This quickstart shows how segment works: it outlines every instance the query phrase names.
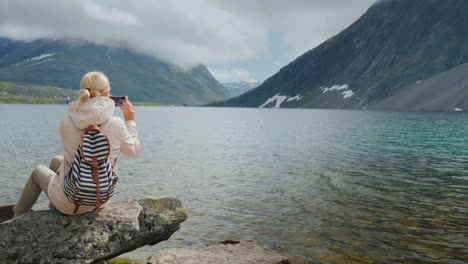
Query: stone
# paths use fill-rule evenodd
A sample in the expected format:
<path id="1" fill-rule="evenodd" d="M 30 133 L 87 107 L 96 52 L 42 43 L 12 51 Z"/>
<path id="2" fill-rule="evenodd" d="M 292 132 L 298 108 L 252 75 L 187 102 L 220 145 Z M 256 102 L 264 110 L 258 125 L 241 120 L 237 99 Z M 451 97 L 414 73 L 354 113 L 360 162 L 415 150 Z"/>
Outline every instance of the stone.
<path id="1" fill-rule="evenodd" d="M 0 223 L 4 222 L 13 218 L 14 214 L 13 207 L 14 209 L 14 205 L 10 205 L 8 206 L 0 206 Z"/>
<path id="2" fill-rule="evenodd" d="M 181 202 L 176 198 L 144 198 L 146 199 L 118 202 L 112 202 L 100 211 L 99 217 L 95 211 L 86 214 L 69 216 L 56 211 L 45 210 L 41 211 L 34 211 L 14 219 L 0 224 L 0 264 L 16 263 L 98 263 L 104 261 L 146 245 L 153 245 L 162 241 L 169 239 L 172 234 L 180 228 L 180 223 L 186 220 L 187 215 L 182 209 Z"/>
<path id="3" fill-rule="evenodd" d="M 285 257 L 278 254 L 271 249 L 259 245 L 252 241 L 243 240 L 245 241 L 225 241 L 218 244 L 196 246 L 185 248 L 173 248 L 163 250 L 151 256 L 148 260 L 147 264 L 224 264 L 290 264 L 289 260 Z"/>

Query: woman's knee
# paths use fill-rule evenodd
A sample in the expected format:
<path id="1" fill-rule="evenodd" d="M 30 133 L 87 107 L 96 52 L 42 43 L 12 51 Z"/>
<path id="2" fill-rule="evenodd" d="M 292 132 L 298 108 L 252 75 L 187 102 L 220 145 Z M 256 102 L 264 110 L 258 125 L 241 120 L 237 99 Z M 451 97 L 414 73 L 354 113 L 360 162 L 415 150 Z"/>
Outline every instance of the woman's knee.
<path id="1" fill-rule="evenodd" d="M 61 165 L 64 159 L 63 156 L 58 156 L 60 155 L 53 157 L 51 161 L 50 162 L 49 168 L 55 172 L 56 172 Z"/>
<path id="2" fill-rule="evenodd" d="M 53 178 L 55 176 L 55 172 L 45 166 L 41 165 L 38 165 L 34 170 L 31 176 L 34 183 L 40 188 L 45 191 L 46 191 L 49 183 Z"/>
<path id="3" fill-rule="evenodd" d="M 39 166 L 36 166 L 31 175 L 33 179 L 34 179 L 36 183 L 39 178 L 46 174 L 47 174 L 48 170 L 51 170 L 45 166 L 41 165 L 37 165 Z"/>

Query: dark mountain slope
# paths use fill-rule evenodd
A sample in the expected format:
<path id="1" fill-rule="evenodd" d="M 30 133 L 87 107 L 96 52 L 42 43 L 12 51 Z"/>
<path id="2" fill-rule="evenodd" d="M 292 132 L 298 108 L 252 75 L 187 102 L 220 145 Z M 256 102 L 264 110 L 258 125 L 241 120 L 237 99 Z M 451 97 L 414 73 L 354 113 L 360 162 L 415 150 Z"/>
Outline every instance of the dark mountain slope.
<path id="1" fill-rule="evenodd" d="M 465 12 L 468 8 L 468 0 L 390 0 L 376 3 L 356 22 L 336 36 L 301 56 L 274 75 L 257 88 L 219 105 L 257 107 L 276 94 L 284 95 L 290 98 L 299 95 L 303 97 L 299 100 L 284 101 L 281 107 L 340 108 L 359 108 L 364 107 L 396 94 L 404 87 L 442 72 L 468 61 L 468 35 L 465 30 L 468 26 L 468 17 Z"/>
<path id="2" fill-rule="evenodd" d="M 22 82 L 43 85 L 48 85 L 72 89 L 78 89 L 80 80 L 84 73 L 94 70 L 102 71 L 110 78 L 113 94 L 130 96 L 134 101 L 143 102 L 152 102 L 172 104 L 201 104 L 216 100 L 229 98 L 228 92 L 214 79 L 205 66 L 201 65 L 185 72 L 176 67 L 148 56 L 142 55 L 125 48 L 118 48 L 96 45 L 90 43 L 71 41 L 38 40 L 30 42 L 17 42 L 6 39 L 0 39 L 0 80 Z"/>
<path id="3" fill-rule="evenodd" d="M 426 80 L 418 81 L 416 83 L 403 88 L 400 93 L 385 99 L 375 104 L 368 107 L 368 109 L 391 110 L 397 110 L 401 109 L 410 110 L 424 110 L 433 111 L 437 110 L 450 111 L 468 111 L 468 64 L 462 64 L 450 70 L 434 76 Z"/>

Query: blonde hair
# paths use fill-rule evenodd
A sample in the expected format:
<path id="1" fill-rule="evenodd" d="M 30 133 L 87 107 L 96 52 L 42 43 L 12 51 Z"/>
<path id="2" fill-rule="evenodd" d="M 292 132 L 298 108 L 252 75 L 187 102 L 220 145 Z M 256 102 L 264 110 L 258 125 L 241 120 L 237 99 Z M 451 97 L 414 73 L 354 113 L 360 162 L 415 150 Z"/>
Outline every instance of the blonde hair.
<path id="1" fill-rule="evenodd" d="M 80 102 L 82 103 L 87 102 L 91 98 L 97 97 L 110 90 L 110 84 L 108 78 L 101 72 L 93 71 L 88 73 L 84 75 L 80 83 Z"/>

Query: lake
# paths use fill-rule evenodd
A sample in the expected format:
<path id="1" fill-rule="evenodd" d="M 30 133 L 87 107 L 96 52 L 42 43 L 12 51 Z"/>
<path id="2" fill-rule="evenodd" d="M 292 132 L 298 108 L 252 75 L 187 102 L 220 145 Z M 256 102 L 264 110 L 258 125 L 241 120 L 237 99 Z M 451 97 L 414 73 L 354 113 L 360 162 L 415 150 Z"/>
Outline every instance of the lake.
<path id="1" fill-rule="evenodd" d="M 142 260 L 159 249 L 219 242 L 228 239 L 251 239 L 272 248 L 297 263 L 466 263 L 468 256 L 468 112 L 392 112 L 332 110 L 164 107 L 136 107 L 136 121 L 143 148 L 141 156 L 135 159 L 120 158 L 120 180 L 114 200 L 123 200 L 153 196 L 176 196 L 181 199 L 189 217 L 169 241 L 150 247 L 140 249 L 127 255 Z M 16 105 L 0 104 L 0 204 L 12 204 L 16 202 L 24 184 L 35 166 L 39 164 L 48 164 L 50 158 L 62 152 L 57 133 L 59 121 L 68 108 L 63 105 Z M 47 200 L 42 196 L 35 208 L 46 208 Z"/>

